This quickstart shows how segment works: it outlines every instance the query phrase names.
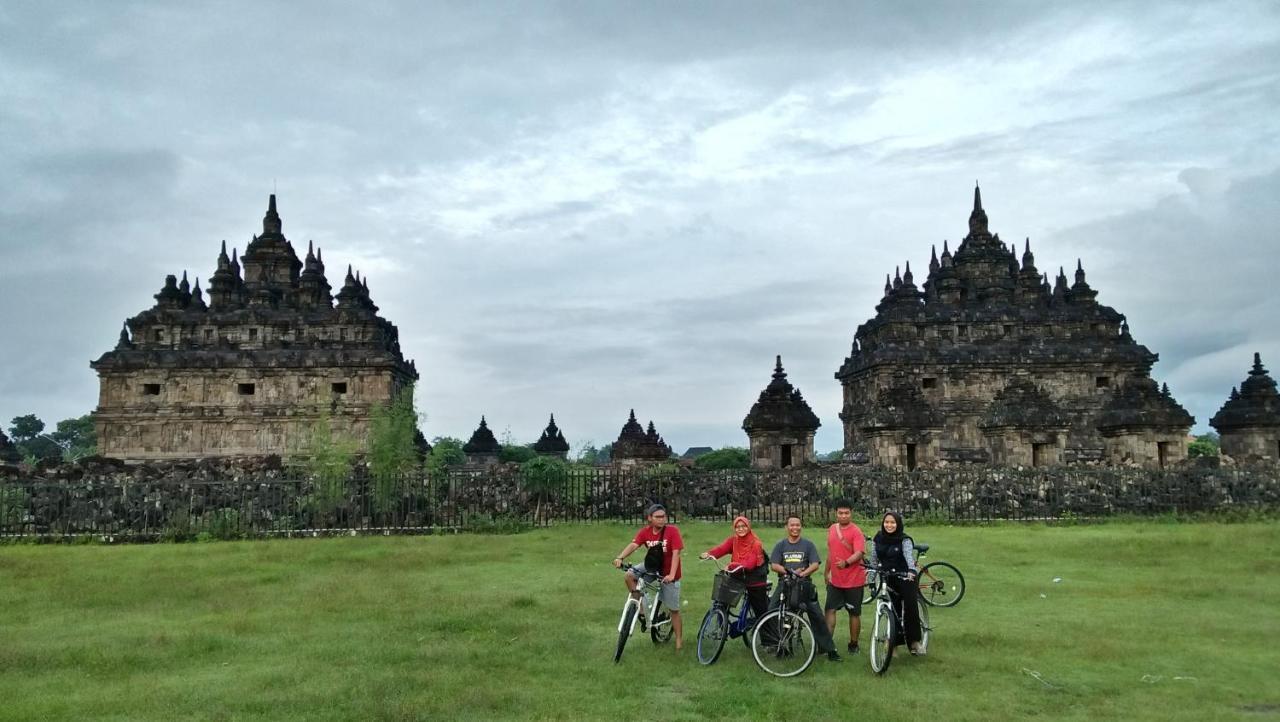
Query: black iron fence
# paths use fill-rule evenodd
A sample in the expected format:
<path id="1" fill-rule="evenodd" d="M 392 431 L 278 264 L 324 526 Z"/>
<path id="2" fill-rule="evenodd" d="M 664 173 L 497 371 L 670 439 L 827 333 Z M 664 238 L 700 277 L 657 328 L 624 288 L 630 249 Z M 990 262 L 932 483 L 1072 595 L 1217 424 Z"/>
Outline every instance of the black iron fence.
<path id="1" fill-rule="evenodd" d="M 348 533 L 391 534 L 511 527 L 569 522 L 620 521 L 640 523 L 646 505 L 664 503 L 676 519 L 727 520 L 742 512 L 761 524 L 781 524 L 791 512 L 813 521 L 829 518 L 834 500 L 848 498 L 861 516 L 874 517 L 888 508 L 931 521 L 1042 520 L 1280 507 L 1280 483 L 1276 468 L 1187 468 L 1163 471 L 1103 468 L 1014 470 L 967 468 L 904 473 L 885 470 L 831 466 L 775 472 L 751 471 L 657 471 L 586 468 L 549 476 L 523 474 L 513 467 L 377 479 L 362 473 L 335 481 L 251 475 L 233 480 L 136 479 L 117 475 L 60 482 L 15 479 L 0 482 L 0 538 L 91 536 L 124 540 L 169 540 Z"/>

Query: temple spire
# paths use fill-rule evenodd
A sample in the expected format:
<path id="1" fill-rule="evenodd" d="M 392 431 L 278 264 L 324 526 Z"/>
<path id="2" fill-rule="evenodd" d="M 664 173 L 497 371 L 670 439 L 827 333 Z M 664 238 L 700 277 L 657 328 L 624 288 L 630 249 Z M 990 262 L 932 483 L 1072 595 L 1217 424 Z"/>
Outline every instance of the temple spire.
<path id="1" fill-rule="evenodd" d="M 1268 372 L 1263 366 L 1261 361 L 1259 352 L 1255 352 L 1253 356 L 1253 364 L 1250 373 L 1251 376 L 1259 376 L 1266 375 Z"/>
<path id="2" fill-rule="evenodd" d="M 263 235 L 272 234 L 281 234 L 282 223 L 279 215 L 277 211 L 276 196 L 273 192 L 269 197 L 269 203 L 268 208 L 263 220 Z"/>
<path id="3" fill-rule="evenodd" d="M 974 204 L 974 210 L 975 212 L 983 210 L 981 201 L 980 188 L 977 181 L 975 179 Z"/>

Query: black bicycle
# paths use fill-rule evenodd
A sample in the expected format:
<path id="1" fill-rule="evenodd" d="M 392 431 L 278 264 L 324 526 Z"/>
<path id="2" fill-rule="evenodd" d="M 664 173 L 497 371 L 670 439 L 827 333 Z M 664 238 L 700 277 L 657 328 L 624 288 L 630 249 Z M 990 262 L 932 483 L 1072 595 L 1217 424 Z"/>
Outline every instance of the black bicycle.
<path id="1" fill-rule="evenodd" d="M 965 580 L 959 569 L 954 565 L 945 561 L 933 561 L 921 567 L 917 579 L 920 589 L 921 597 L 926 605 L 938 607 L 952 607 L 959 603 L 965 592 Z M 875 567 L 872 565 L 868 567 L 866 582 L 863 589 L 863 605 L 870 605 L 874 600 L 877 583 Z M 924 557 L 930 548 L 930 544 L 918 543 L 914 547 L 918 558 Z"/>
<path id="2" fill-rule="evenodd" d="M 816 650 L 816 640 L 812 629 L 804 614 L 806 605 L 813 593 L 813 584 L 789 571 L 780 581 L 778 606 L 761 617 L 752 632 L 751 647 L 755 660 L 762 670 L 779 677 L 791 677 L 804 672 L 813 662 Z"/>
<path id="3" fill-rule="evenodd" d="M 757 621 L 754 611 L 744 600 L 746 592 L 745 582 L 734 573 L 742 568 L 731 565 L 726 568 L 713 558 L 719 570 L 713 580 L 712 605 L 704 617 L 699 629 L 697 643 L 697 658 L 702 665 L 710 665 L 717 661 L 728 639 L 741 637 L 750 648 L 750 638 L 748 634 Z"/>
<path id="4" fill-rule="evenodd" d="M 917 578 L 912 574 L 897 572 L 868 564 L 868 580 L 875 571 L 874 584 L 869 581 L 868 586 L 872 586 L 872 596 L 875 601 L 875 609 L 868 655 L 871 668 L 878 675 L 884 674 L 890 665 L 899 631 L 906 625 L 903 616 L 896 611 L 891 592 L 884 580 L 888 577 L 910 580 Z M 921 634 L 920 646 L 921 654 L 927 651 L 932 628 L 927 605 L 918 593 L 916 600 L 906 600 L 903 604 L 912 603 L 917 604 L 920 618 Z"/>

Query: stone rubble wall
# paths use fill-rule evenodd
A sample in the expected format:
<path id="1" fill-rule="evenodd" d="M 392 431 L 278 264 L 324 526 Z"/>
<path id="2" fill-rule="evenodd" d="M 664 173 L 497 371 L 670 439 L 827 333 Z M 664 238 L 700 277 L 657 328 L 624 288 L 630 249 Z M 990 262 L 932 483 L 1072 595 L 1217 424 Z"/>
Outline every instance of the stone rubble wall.
<path id="1" fill-rule="evenodd" d="M 758 524 L 779 524 L 793 511 L 816 523 L 830 518 L 832 501 L 848 498 L 861 518 L 874 518 L 889 508 L 929 521 L 1036 520 L 1280 507 L 1280 466 L 1249 466 L 1202 462 L 1160 471 L 1137 468 L 950 468 L 909 473 L 845 464 L 820 465 L 785 471 L 701 471 L 670 468 L 574 468 L 561 478 L 528 478 L 513 464 L 460 469 L 435 477 L 420 474 L 378 481 L 359 463 L 348 478 L 327 482 L 309 477 L 274 456 L 232 461 L 212 460 L 131 465 L 96 458 L 73 464 L 26 467 L 0 466 L 0 538 L 89 536 L 127 540 L 168 540 L 332 533 L 422 533 L 434 530 L 477 528 L 505 519 L 523 524 L 609 520 L 639 523 L 645 506 L 655 501 L 666 504 L 676 519 L 725 520 L 744 512 Z"/>

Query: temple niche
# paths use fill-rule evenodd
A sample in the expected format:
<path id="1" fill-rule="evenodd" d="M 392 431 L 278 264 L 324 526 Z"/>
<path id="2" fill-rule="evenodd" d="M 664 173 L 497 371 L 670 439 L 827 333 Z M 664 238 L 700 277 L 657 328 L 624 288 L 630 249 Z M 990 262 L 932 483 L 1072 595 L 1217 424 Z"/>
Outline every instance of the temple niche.
<path id="1" fill-rule="evenodd" d="M 761 393 L 745 418 L 742 427 L 749 437 L 751 462 L 753 467 L 761 469 L 782 469 L 816 462 L 814 436 L 821 423 L 799 391 L 788 380 L 778 355 L 771 381 Z"/>
<path id="2" fill-rule="evenodd" d="M 653 422 L 649 422 L 647 429 L 641 427 L 632 409 L 617 438 L 612 447 L 611 458 L 614 464 L 621 467 L 629 467 L 647 464 L 660 463 L 671 459 L 673 452 L 658 433 Z"/>
<path id="3" fill-rule="evenodd" d="M 1209 422 L 1220 435 L 1221 453 L 1237 460 L 1275 462 L 1280 461 L 1280 395 L 1277 391 L 1277 385 L 1263 366 L 1259 354 L 1254 353 L 1252 368 L 1238 390 L 1233 388 L 1228 399 Z"/>
<path id="4" fill-rule="evenodd" d="M 271 194 L 261 235 L 254 235 L 241 257 L 224 243 L 208 285 L 208 302 L 198 280 L 167 276 L 154 306 L 127 320 L 115 348 L 89 364 L 99 374 L 100 398 L 94 415 L 100 455 L 132 461 L 283 454 L 302 449 L 317 421 L 328 418 L 334 429 L 364 443 L 372 411 L 418 379 L 416 368 L 401 352 L 396 326 L 378 315 L 367 281 L 348 270 L 336 298 L 326 277 L 322 251 L 310 245 L 303 261 L 283 234 L 275 196 Z"/>
<path id="5" fill-rule="evenodd" d="M 1035 466 L 1081 463 L 1132 464 L 1156 467 L 1185 458 L 1186 435 L 1194 419 L 1149 377 L 1158 356 L 1133 339 L 1124 315 L 1098 301 L 1079 260 L 1071 282 L 1061 267 L 1053 281 L 1036 267 L 1028 238 L 1021 253 L 990 232 L 979 189 L 975 189 L 968 233 L 953 253 L 944 240 L 940 256 L 934 247 L 925 282 L 918 288 L 909 262 L 887 279 L 874 317 L 857 328 L 851 352 L 835 375 L 843 387 L 842 412 L 846 459 L 905 469 L 960 463 Z"/>
<path id="6" fill-rule="evenodd" d="M 486 418 L 482 416 L 480 423 L 467 442 L 463 445 L 462 450 L 466 455 L 468 464 L 475 466 L 491 466 L 498 463 L 502 447 L 487 424 Z"/>
<path id="7" fill-rule="evenodd" d="M 539 455 L 557 457 L 565 460 L 571 447 L 556 424 L 553 413 L 551 413 L 549 423 L 533 446 L 534 451 Z"/>

